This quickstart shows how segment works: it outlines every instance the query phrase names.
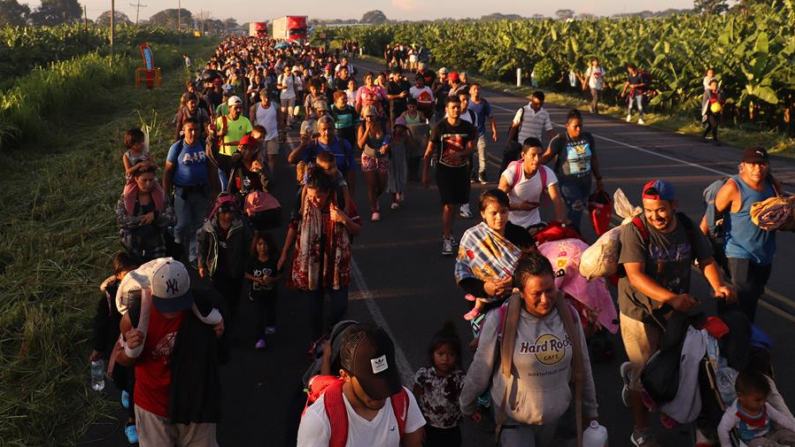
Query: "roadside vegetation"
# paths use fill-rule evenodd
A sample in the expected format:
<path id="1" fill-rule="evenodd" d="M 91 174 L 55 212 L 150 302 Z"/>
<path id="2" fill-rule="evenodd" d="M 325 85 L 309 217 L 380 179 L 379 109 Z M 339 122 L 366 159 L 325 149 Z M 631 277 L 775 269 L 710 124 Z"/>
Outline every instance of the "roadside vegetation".
<path id="1" fill-rule="evenodd" d="M 162 125 L 173 117 L 176 99 L 184 87 L 185 75 L 181 55 L 183 50 L 196 59 L 211 52 L 216 42 L 205 38 L 189 40 L 181 50 L 170 44 L 154 45 L 155 64 L 163 68 L 163 89 L 133 89 L 134 67 L 140 65 L 140 55 L 128 50 L 111 60 L 93 52 L 16 79 L 15 86 L 24 97 L 14 122 L 23 145 L 16 148 L 4 147 L 0 154 L 0 235 L 0 355 L 0 445 L 35 446 L 73 445 L 91 424 L 112 412 L 110 404 L 90 388 L 87 357 L 89 352 L 91 323 L 99 297 L 98 284 L 110 274 L 110 260 L 119 247 L 113 209 L 123 186 L 122 137 L 127 128 L 150 126 L 150 145 L 159 165 L 164 159 L 172 132 Z M 28 121 L 30 104 L 43 115 L 39 123 Z"/>

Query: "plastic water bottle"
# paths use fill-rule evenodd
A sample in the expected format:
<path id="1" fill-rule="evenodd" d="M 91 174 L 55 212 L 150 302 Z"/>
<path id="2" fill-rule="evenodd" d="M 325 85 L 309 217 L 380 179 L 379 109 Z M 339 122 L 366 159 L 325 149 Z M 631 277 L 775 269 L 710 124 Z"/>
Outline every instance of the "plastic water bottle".
<path id="1" fill-rule="evenodd" d="M 100 391 L 104 389 L 105 385 L 105 364 L 104 360 L 100 359 L 91 362 L 91 387 L 96 391 Z"/>
<path id="2" fill-rule="evenodd" d="M 583 434 L 583 447 L 607 447 L 608 435 L 606 428 L 602 426 L 596 421 L 591 421 L 590 425 L 585 430 Z"/>

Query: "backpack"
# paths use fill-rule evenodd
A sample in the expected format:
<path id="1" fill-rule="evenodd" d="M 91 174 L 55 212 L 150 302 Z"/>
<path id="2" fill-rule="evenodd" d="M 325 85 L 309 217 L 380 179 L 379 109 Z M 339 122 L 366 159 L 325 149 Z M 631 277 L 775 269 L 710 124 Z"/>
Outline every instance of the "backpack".
<path id="1" fill-rule="evenodd" d="M 330 426 L 330 432 L 329 447 L 345 447 L 348 436 L 348 419 L 343 397 L 343 380 L 336 376 L 316 375 L 308 381 L 307 391 L 308 396 L 303 415 L 308 407 L 324 395 L 324 407 Z M 406 388 L 402 387 L 398 393 L 390 397 L 392 409 L 397 422 L 399 436 L 402 441 L 405 431 L 410 401 Z"/>
<path id="2" fill-rule="evenodd" d="M 705 217 L 708 229 L 707 233 L 707 237 L 713 250 L 714 257 L 717 263 L 726 270 L 728 266 L 725 253 L 725 231 L 723 227 L 723 217 L 719 215 L 715 205 L 715 201 L 719 191 L 728 181 L 729 177 L 722 177 L 716 180 L 706 187 L 702 192 L 702 197 L 705 208 Z"/>
<path id="3" fill-rule="evenodd" d="M 497 417 L 495 433 L 495 439 L 498 445 L 505 416 L 505 408 L 514 381 L 510 380 L 513 368 L 513 355 L 522 305 L 520 297 L 515 294 L 510 297 L 505 304 L 498 309 L 500 321 L 498 328 L 498 335 L 500 362 L 500 369 L 508 384 L 502 399 Z M 577 312 L 566 301 L 562 293 L 558 292 L 555 306 L 563 322 L 565 331 L 572 343 L 572 367 L 571 376 L 575 386 L 575 415 L 577 439 L 577 447 L 583 447 L 583 442 L 582 394 L 585 377 L 585 371 L 583 353 L 583 341 L 580 336 L 580 331 L 572 315 Z"/>
<path id="4" fill-rule="evenodd" d="M 509 188 L 507 193 L 510 193 L 512 190 L 521 180 L 523 172 L 523 159 L 509 163 L 508 167 L 515 166 L 515 171 L 511 183 L 508 184 Z M 542 186 L 542 190 L 540 196 L 541 201 L 544 202 L 549 195 L 548 188 L 548 179 L 545 167 L 542 164 L 538 169 Z"/>

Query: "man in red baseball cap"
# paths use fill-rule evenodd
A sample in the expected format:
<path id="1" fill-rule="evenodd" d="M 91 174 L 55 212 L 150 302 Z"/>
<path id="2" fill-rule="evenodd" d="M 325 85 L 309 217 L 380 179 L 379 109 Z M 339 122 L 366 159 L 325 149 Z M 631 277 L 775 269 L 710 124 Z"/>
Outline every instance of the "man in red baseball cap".
<path id="1" fill-rule="evenodd" d="M 665 180 L 653 180 L 644 185 L 642 192 L 643 214 L 633 219 L 632 223 L 621 227 L 621 249 L 619 261 L 626 273 L 619 281 L 618 299 L 622 337 L 629 361 L 621 365 L 621 375 L 624 382 L 622 397 L 625 405 L 632 408 L 635 422 L 630 442 L 639 447 L 655 447 L 659 445 L 648 425 L 648 412 L 642 401 L 640 378 L 645 365 L 658 347 L 668 319 L 677 311 L 686 313 L 699 306 L 699 300 L 689 294 L 692 265 L 697 260 L 700 269 L 713 290 L 715 297 L 731 302 L 735 300 L 734 291 L 725 285 L 713 258 L 710 244 L 691 219 L 684 214 L 676 211 L 678 203 L 674 186 Z"/>
<path id="2" fill-rule="evenodd" d="M 353 446 L 406 447 L 421 447 L 425 420 L 413 394 L 402 386 L 395 359 L 394 345 L 388 334 L 382 328 L 365 324 L 356 324 L 344 330 L 340 352 L 340 375 L 343 380 L 341 397 L 338 390 L 331 385 L 321 397 L 310 406 L 301 420 L 297 441 L 297 447 L 328 447 L 333 436 L 339 436 L 340 432 L 346 432 L 347 441 L 338 439 L 341 445 Z M 394 411 L 399 407 L 403 411 Z"/>

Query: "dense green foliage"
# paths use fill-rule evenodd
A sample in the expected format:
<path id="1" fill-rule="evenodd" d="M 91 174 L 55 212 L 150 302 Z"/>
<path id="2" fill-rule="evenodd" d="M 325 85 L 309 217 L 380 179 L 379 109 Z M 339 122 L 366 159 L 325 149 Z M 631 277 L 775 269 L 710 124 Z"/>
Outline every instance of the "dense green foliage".
<path id="1" fill-rule="evenodd" d="M 109 40 L 109 30 L 106 28 L 90 26 L 86 28 L 82 25 L 65 25 L 54 27 L 26 27 L 10 26 L 0 27 L 0 80 L 6 81 L 10 78 L 25 74 L 37 66 L 44 66 L 51 62 L 68 60 L 80 55 L 102 48 L 107 48 Z M 174 30 L 164 28 L 125 26 L 116 28 L 114 44 L 122 48 L 138 45 L 145 42 L 166 44 L 176 42 L 179 34 Z"/>
<path id="2" fill-rule="evenodd" d="M 523 68 L 527 76 L 540 61 L 550 61 L 556 75 L 554 87 L 563 90 L 570 70 L 583 74 L 591 57 L 599 57 L 606 72 L 607 98 L 615 101 L 626 77 L 625 64 L 632 62 L 653 75 L 653 87 L 660 93 L 650 104 L 663 109 L 698 114 L 703 90 L 702 81 L 706 68 L 715 67 L 730 104 L 726 114 L 735 120 L 763 121 L 767 126 L 792 129 L 791 114 L 795 89 L 795 0 L 775 0 L 769 5 L 753 5 L 746 14 L 708 15 L 680 15 L 651 19 L 629 18 L 573 21 L 537 20 L 477 22 L 473 21 L 389 24 L 377 26 L 322 29 L 333 40 L 358 40 L 368 54 L 380 56 L 387 43 L 420 43 L 430 48 L 437 62 L 453 69 L 471 71 L 492 79 L 512 80 L 516 68 Z"/>

